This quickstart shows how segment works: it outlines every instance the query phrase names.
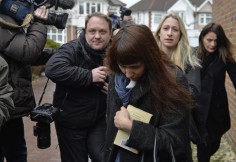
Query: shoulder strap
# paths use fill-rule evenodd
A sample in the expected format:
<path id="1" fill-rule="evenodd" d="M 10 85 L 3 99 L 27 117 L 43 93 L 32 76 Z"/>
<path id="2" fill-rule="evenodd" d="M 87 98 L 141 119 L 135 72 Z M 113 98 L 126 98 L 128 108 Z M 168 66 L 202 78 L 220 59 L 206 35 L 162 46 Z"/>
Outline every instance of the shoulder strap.
<path id="1" fill-rule="evenodd" d="M 40 105 L 42 100 L 45 93 L 45 91 L 47 87 L 49 79 L 48 77 L 47 80 L 43 90 L 43 92 L 39 100 L 38 106 L 39 105 Z"/>
<path id="2" fill-rule="evenodd" d="M 32 14 L 27 14 L 22 24 L 20 25 L 13 24 L 6 21 L 0 17 L 0 25 L 7 28 L 14 29 L 23 28 L 27 26 L 30 22 L 32 20 L 33 16 Z"/>

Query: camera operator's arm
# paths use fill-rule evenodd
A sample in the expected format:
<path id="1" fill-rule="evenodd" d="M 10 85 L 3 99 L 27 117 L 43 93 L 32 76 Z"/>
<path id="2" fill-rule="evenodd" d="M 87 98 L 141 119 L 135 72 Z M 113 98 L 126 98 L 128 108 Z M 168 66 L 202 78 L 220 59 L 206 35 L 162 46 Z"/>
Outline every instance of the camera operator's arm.
<path id="1" fill-rule="evenodd" d="M 6 62 L 0 57 L 0 127 L 10 118 L 9 111 L 13 111 L 14 109 L 14 105 L 13 101 L 11 97 L 13 93 L 13 89 L 12 88 L 8 83 L 8 70 Z"/>
<path id="2" fill-rule="evenodd" d="M 15 60 L 19 62 L 28 63 L 30 64 L 35 62 L 41 54 L 42 51 L 46 42 L 47 36 L 47 30 L 46 26 L 39 22 L 33 22 L 27 29 L 27 34 L 26 32 L 25 34 L 23 29 L 19 30 L 15 30 L 7 33 L 4 34 L 6 34 L 4 38 L 9 39 L 7 42 L 4 52 L 4 54 L 11 58 L 11 59 Z M 43 18 L 45 18 L 48 16 L 45 16 L 48 12 L 46 8 L 44 7 L 40 7 L 42 8 L 38 8 L 35 12 L 35 16 Z"/>
<path id="3" fill-rule="evenodd" d="M 58 49 L 56 48 L 44 48 L 40 56 L 37 60 L 36 63 L 32 64 L 32 65 L 36 66 L 41 65 L 45 65 L 52 55 L 57 52 Z"/>

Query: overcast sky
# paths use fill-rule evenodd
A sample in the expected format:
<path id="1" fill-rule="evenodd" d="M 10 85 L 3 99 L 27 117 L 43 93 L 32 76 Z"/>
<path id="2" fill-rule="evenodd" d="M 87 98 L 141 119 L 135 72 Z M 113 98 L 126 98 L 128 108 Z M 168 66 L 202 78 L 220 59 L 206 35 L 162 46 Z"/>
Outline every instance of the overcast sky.
<path id="1" fill-rule="evenodd" d="M 126 8 L 127 7 L 128 8 L 137 2 L 141 0 L 119 0 L 127 4 Z"/>

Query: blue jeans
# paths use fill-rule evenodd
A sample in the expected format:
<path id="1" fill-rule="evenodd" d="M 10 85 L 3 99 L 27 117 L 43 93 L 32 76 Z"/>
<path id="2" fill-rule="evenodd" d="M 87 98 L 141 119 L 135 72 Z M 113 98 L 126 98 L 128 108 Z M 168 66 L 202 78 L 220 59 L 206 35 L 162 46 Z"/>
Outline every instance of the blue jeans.
<path id="1" fill-rule="evenodd" d="M 95 126 L 87 129 L 72 129 L 66 128 L 62 126 L 55 122 L 56 130 L 59 143 L 60 152 L 61 156 L 61 162 L 88 162 L 88 155 L 92 161 L 93 162 L 102 162 L 102 158 L 105 142 L 106 122 L 105 118 L 100 121 L 98 121 Z"/>
<path id="2" fill-rule="evenodd" d="M 27 162 L 27 151 L 26 144 L 24 136 L 24 127 L 23 120 L 22 118 L 18 118 L 16 119 L 12 119 L 2 126 L 1 130 L 0 131 L 0 162 L 4 162 L 4 157 L 6 158 L 7 162 Z"/>

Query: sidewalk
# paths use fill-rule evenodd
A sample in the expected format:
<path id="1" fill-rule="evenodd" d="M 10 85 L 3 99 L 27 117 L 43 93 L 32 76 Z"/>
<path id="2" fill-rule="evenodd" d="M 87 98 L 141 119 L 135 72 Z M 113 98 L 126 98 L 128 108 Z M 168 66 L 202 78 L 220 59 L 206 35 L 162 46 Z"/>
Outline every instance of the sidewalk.
<path id="1" fill-rule="evenodd" d="M 25 136 L 28 149 L 28 162 L 60 162 L 60 156 L 57 138 L 55 131 L 54 123 L 51 123 L 51 145 L 49 148 L 45 149 L 41 149 L 37 148 L 37 139 L 38 138 L 33 135 L 33 127 L 36 123 L 30 120 L 30 119 L 26 117 L 24 118 L 25 128 Z M 236 156 L 232 149 L 228 144 L 225 138 L 226 137 L 223 137 L 220 148 L 217 152 L 212 158 L 211 162 L 236 162 Z M 44 87 L 46 83 L 47 79 L 46 77 L 40 77 L 40 78 L 33 82 L 33 86 L 37 104 L 38 104 L 39 100 L 43 92 Z M 52 103 L 53 95 L 55 87 L 55 84 L 51 81 L 49 81 L 42 101 L 41 104 L 46 103 Z M 194 145 L 193 146 L 193 154 L 194 162 L 197 162 L 196 157 L 196 149 Z"/>

